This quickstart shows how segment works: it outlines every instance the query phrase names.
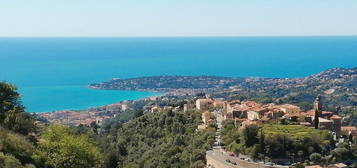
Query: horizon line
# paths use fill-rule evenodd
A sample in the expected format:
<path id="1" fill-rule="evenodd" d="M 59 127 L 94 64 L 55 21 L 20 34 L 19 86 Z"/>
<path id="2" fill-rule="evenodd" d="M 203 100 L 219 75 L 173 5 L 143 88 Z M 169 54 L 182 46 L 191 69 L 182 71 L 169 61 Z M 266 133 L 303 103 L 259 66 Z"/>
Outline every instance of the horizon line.
<path id="1" fill-rule="evenodd" d="M 0 38 L 215 38 L 213 37 L 219 38 L 223 38 L 221 37 L 228 38 L 247 37 L 357 37 L 357 33 L 356 35 L 231 35 L 233 36 L 227 35 L 216 35 L 218 36 L 212 35 L 204 35 L 180 36 L 181 35 L 175 36 L 0 36 Z"/>

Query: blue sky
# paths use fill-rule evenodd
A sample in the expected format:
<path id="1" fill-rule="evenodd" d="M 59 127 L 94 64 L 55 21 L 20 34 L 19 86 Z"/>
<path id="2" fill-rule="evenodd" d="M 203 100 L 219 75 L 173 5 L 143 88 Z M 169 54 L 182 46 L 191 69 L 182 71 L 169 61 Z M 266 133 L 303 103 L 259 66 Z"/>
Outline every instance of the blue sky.
<path id="1" fill-rule="evenodd" d="M 357 0 L 1 0 L 0 5 L 0 36 L 300 36 L 323 35 L 357 35 Z"/>

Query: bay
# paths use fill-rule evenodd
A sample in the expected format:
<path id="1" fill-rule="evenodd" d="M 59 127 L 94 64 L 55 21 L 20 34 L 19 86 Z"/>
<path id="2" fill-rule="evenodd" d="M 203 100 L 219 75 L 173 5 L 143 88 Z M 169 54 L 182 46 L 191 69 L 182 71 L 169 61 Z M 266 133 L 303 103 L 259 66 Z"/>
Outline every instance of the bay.
<path id="1" fill-rule="evenodd" d="M 145 76 L 164 75 L 209 75 L 239 77 L 304 77 L 330 68 L 339 67 L 351 68 L 357 66 L 357 36 L 346 36 L 344 37 L 223 37 L 141 38 L 0 38 L 0 80 L 10 82 L 16 85 L 23 97 L 23 102 L 28 112 L 45 112 L 66 109 L 82 109 L 100 105 L 110 104 L 123 100 L 131 100 L 159 94 L 155 93 L 128 91 L 105 91 L 86 88 L 88 84 L 105 81 L 115 78 L 125 78 Z"/>

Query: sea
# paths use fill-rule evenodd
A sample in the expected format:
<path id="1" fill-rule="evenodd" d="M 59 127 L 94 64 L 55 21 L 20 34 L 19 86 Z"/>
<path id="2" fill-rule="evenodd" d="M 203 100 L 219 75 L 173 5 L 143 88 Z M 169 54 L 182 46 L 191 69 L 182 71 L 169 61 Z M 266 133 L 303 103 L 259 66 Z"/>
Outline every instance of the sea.
<path id="1" fill-rule="evenodd" d="M 131 91 L 109 90 L 98 90 L 87 88 L 88 84 L 107 81 L 113 78 L 126 78 L 163 75 L 209 75 L 233 77 L 271 77 L 288 78 L 303 77 L 323 71 L 330 68 L 339 67 L 349 68 L 357 67 L 357 36 L 331 37 L 149 37 L 105 38 L 0 38 L 0 81 L 5 81 L 16 85 L 22 97 L 22 102 L 26 108 L 26 112 L 51 112 L 59 110 L 77 110 L 114 103 L 125 100 L 133 100 L 163 94 L 158 93 Z"/>

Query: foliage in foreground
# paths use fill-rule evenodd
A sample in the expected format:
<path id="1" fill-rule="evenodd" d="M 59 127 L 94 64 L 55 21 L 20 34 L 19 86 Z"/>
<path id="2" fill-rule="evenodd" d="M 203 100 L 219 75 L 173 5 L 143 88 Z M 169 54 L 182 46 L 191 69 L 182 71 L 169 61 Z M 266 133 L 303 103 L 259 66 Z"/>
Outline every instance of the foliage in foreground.
<path id="1" fill-rule="evenodd" d="M 98 167 L 102 166 L 100 160 L 102 159 L 99 151 L 95 146 L 92 140 L 86 134 L 78 135 L 74 134 L 72 130 L 65 126 L 54 125 L 50 126 L 42 132 L 35 126 L 33 117 L 25 112 L 20 100 L 20 96 L 15 86 L 0 81 L 0 168 L 33 168 L 37 167 L 54 168 L 70 168 L 93 167 Z M 42 136 L 38 137 L 41 132 Z"/>
<path id="2" fill-rule="evenodd" d="M 148 167 L 152 168 L 161 167 L 205 167 L 205 151 L 210 148 L 214 141 L 215 128 L 211 128 L 201 131 L 197 131 L 197 125 L 201 122 L 199 113 L 193 112 L 174 112 L 169 110 L 161 112 L 147 114 L 132 120 L 116 129 L 112 130 L 107 136 L 105 167 L 123 167 L 127 168 L 138 167 Z"/>
<path id="3" fill-rule="evenodd" d="M 26 135 L 31 132 L 35 132 L 35 127 L 33 119 L 31 118 L 29 114 L 24 112 L 24 108 L 21 103 L 19 94 L 16 87 L 10 84 L 4 82 L 0 82 L 0 126 L 2 127 L 24 135 Z"/>
<path id="4" fill-rule="evenodd" d="M 13 133 L 5 129 L 0 127 L 0 167 L 13 167 L 15 168 L 19 167 L 20 168 L 24 165 L 41 165 L 39 164 L 38 155 L 37 157 L 38 152 L 35 148 L 33 144 L 27 140 L 24 136 Z"/>
<path id="5" fill-rule="evenodd" d="M 51 167 L 56 168 L 65 168 L 88 167 L 99 167 L 102 158 L 100 153 L 94 144 L 87 135 L 75 135 L 69 127 L 60 125 L 52 125 L 47 128 L 44 133 L 41 137 L 39 144 L 39 148 L 42 153 L 45 160 L 45 164 Z"/>

